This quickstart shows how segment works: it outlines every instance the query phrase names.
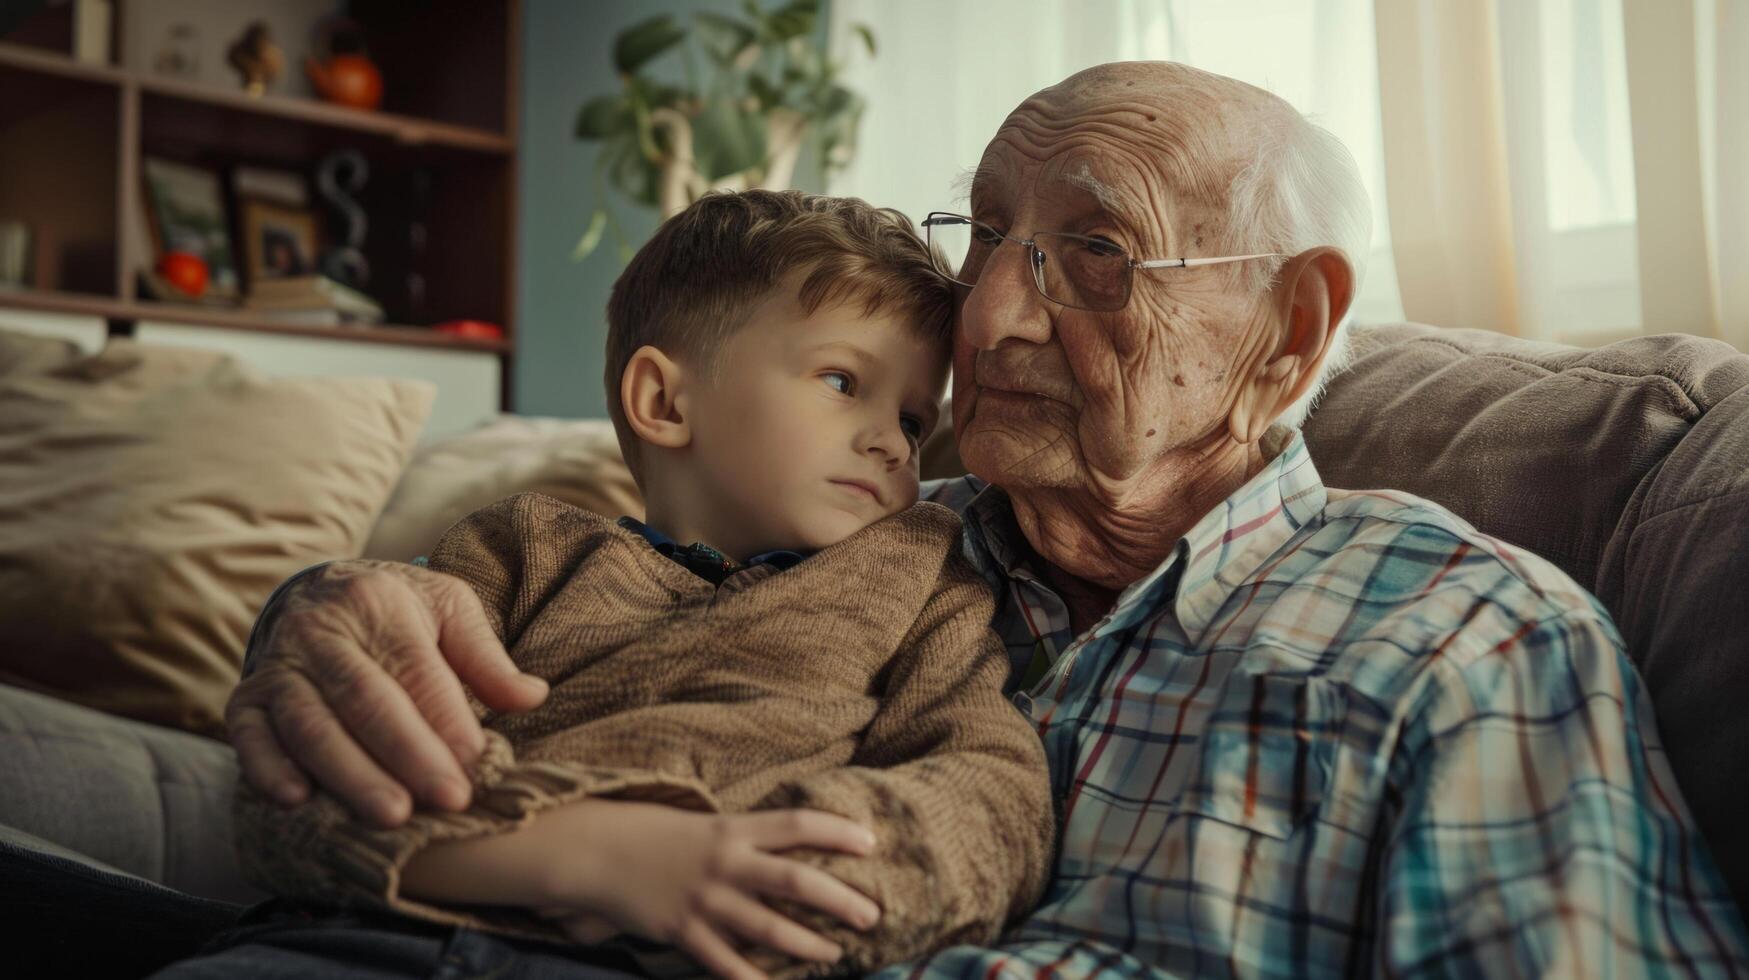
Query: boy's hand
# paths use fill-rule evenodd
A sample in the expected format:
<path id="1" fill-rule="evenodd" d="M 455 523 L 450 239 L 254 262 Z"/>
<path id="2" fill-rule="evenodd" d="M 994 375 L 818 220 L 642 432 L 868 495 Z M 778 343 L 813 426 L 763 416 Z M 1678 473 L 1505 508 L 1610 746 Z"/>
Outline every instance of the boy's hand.
<path id="1" fill-rule="evenodd" d="M 573 811 L 581 823 L 574 838 L 589 845 L 574 852 L 578 859 L 555 871 L 552 898 L 541 911 L 581 942 L 596 942 L 623 931 L 681 948 L 714 974 L 733 980 L 760 980 L 765 976 L 737 952 L 737 947 L 761 946 L 806 961 L 834 963 L 843 952 L 837 944 L 785 917 L 761 902 L 767 898 L 783 899 L 820 910 L 864 931 L 879 922 L 880 909 L 873 901 L 815 866 L 780 856 L 782 851 L 803 846 L 866 856 L 874 847 L 873 833 L 847 819 L 819 811 L 795 810 L 724 816 L 692 812 L 655 804 L 600 800 L 600 805 L 581 804 Z"/>

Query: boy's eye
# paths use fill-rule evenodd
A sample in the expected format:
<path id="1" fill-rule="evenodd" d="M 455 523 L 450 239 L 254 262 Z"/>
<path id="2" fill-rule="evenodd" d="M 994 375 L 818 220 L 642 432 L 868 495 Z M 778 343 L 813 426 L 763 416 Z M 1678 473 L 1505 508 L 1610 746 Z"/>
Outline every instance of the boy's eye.
<path id="1" fill-rule="evenodd" d="M 912 442 L 920 442 L 922 438 L 922 429 L 920 420 L 909 416 L 900 416 L 901 427 Z"/>
<path id="2" fill-rule="evenodd" d="M 827 372 L 821 376 L 828 385 L 844 394 L 848 395 L 852 393 L 854 386 L 854 381 L 849 374 L 842 372 Z"/>

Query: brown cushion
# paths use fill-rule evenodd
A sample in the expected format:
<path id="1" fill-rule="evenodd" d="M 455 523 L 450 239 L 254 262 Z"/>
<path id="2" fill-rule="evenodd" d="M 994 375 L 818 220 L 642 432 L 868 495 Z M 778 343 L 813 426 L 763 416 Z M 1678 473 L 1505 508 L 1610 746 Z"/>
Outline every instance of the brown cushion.
<path id="1" fill-rule="evenodd" d="M 505 416 L 474 430 L 433 443 L 421 449 L 410 463 L 365 548 L 364 557 L 406 561 L 428 553 L 449 526 L 479 508 L 525 490 L 538 492 L 611 518 L 623 515 L 643 516 L 641 497 L 622 459 L 611 423 L 606 420 L 574 420 Z"/>
<path id="2" fill-rule="evenodd" d="M 1304 429 L 1312 458 L 1331 487 L 1400 489 L 1440 502 L 1481 529 L 1548 558 L 1596 593 L 1613 614 L 1653 698 L 1661 733 L 1682 790 L 1738 898 L 1749 902 L 1749 838 L 1738 827 L 1749 808 L 1749 782 L 1733 775 L 1749 764 L 1749 721 L 1740 707 L 1749 694 L 1749 609 L 1740 592 L 1749 575 L 1749 358 L 1721 342 L 1680 335 L 1642 337 L 1593 350 L 1529 342 L 1487 332 L 1394 324 L 1355 331 L 1356 362 L 1337 380 Z"/>
<path id="3" fill-rule="evenodd" d="M 404 465 L 434 394 L 424 383 L 360 379 L 265 379 L 228 357 L 210 352 L 146 346 L 118 339 L 99 354 L 60 360 L 18 357 L 0 381 L 0 680 L 110 712 L 205 734 L 223 734 L 222 705 L 235 682 L 243 645 L 256 612 L 275 584 L 314 561 L 356 556 Z M 26 343 L 7 334 L 2 348 Z"/>

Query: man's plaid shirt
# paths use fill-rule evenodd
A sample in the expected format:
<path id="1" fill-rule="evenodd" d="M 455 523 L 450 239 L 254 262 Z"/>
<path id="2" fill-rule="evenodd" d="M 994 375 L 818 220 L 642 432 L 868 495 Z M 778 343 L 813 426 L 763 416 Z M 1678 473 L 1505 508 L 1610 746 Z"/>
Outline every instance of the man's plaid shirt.
<path id="1" fill-rule="evenodd" d="M 1056 874 L 1042 903 L 995 948 L 955 947 L 888 975 L 942 977 L 1486 975 L 1491 976 L 1749 976 L 1745 927 L 1697 834 L 1666 761 L 1645 691 L 1606 612 L 1552 564 L 1480 533 L 1439 506 L 1400 492 L 1326 490 L 1297 434 L 1256 477 L 1200 521 L 1153 573 L 1127 588 L 1104 620 L 1075 637 L 1064 605 L 1044 583 L 1002 491 L 969 478 L 926 484 L 923 494 L 964 514 L 968 553 L 1000 597 L 994 626 L 1007 642 L 1022 690 L 1014 696 L 1044 739 L 1064 822 Z"/>

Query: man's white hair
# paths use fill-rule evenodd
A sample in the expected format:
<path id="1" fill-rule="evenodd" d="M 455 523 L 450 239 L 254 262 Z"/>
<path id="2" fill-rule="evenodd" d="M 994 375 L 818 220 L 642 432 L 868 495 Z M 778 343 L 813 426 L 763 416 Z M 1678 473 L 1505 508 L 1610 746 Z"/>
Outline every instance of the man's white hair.
<path id="1" fill-rule="evenodd" d="M 1231 181 L 1223 255 L 1274 251 L 1290 256 L 1324 244 L 1342 249 L 1354 269 L 1354 290 L 1357 295 L 1364 276 L 1371 235 L 1371 207 L 1354 158 L 1337 137 L 1294 111 L 1280 114 L 1286 124 L 1272 129 L 1259 143 L 1254 159 Z M 1309 415 L 1330 378 L 1347 366 L 1349 359 L 1348 335 L 1353 305 L 1336 326 L 1330 352 L 1314 385 L 1275 422 L 1297 430 Z M 1254 294 L 1272 288 L 1285 259 L 1272 259 L 1242 263 L 1237 273 Z"/>

